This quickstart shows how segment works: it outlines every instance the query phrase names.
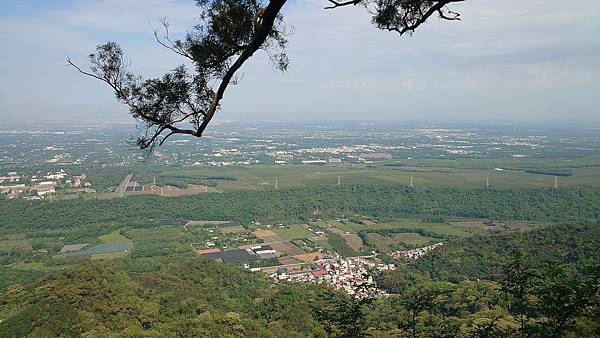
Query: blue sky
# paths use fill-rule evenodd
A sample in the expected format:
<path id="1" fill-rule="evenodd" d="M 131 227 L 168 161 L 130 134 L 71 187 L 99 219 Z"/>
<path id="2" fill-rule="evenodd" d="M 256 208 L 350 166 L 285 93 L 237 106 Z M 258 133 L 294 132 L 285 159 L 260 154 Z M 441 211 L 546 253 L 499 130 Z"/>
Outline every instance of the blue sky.
<path id="1" fill-rule="evenodd" d="M 304 0 L 288 2 L 284 10 L 287 23 L 294 27 L 288 50 L 291 61 L 290 71 L 283 73 L 272 69 L 264 55 L 257 55 L 243 69 L 243 81 L 226 92 L 219 118 L 260 120 L 313 119 L 474 120 L 495 121 L 550 120 L 600 121 L 600 45 L 600 3 L 596 0 L 551 1 L 543 0 L 470 0 L 453 7 L 462 14 L 462 22 L 442 22 L 434 18 L 412 36 L 399 37 L 395 34 L 379 31 L 370 24 L 368 15 L 360 8 L 343 8 L 333 11 L 323 10 L 326 0 Z M 151 27 L 164 16 L 170 21 L 173 34 L 181 36 L 197 21 L 198 11 L 191 0 L 115 0 L 41 1 L 3 0 L 0 4 L 0 117 L 5 120 L 98 119 L 129 119 L 126 108 L 116 103 L 111 91 L 103 84 L 78 74 L 64 64 L 67 56 L 84 65 L 86 56 L 100 43 L 110 40 L 120 42 L 131 60 L 133 70 L 145 76 L 158 76 L 185 61 L 154 43 Z"/>

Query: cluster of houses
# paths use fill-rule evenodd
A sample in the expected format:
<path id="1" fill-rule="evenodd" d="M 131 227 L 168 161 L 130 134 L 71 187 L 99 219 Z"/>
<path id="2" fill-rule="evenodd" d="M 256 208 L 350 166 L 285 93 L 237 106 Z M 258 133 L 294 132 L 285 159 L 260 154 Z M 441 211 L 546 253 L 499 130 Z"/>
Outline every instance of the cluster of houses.
<path id="1" fill-rule="evenodd" d="M 440 242 L 429 246 L 418 248 L 408 250 L 396 251 L 389 253 L 388 255 L 392 257 L 397 259 L 401 258 L 410 259 L 417 259 L 424 255 L 430 251 L 438 247 L 443 245 L 444 244 Z"/>
<path id="2" fill-rule="evenodd" d="M 62 168 L 60 171 L 34 175 L 20 174 L 16 172 L 10 172 L 6 175 L 0 176 L 0 193 L 7 196 L 10 199 L 16 198 L 26 192 L 31 192 L 27 198 L 31 200 L 35 199 L 39 199 L 48 195 L 56 193 L 56 189 L 60 184 L 68 187 L 77 188 L 84 192 L 96 192 L 92 189 L 88 188 L 91 183 L 85 182 L 86 178 L 85 174 L 74 176 L 70 179 L 65 179 L 68 175 Z"/>
<path id="3" fill-rule="evenodd" d="M 378 269 L 389 269 L 389 266 L 382 264 L 381 268 L 374 263 L 364 258 L 358 257 L 343 258 L 334 253 L 332 258 L 315 261 L 316 269 L 311 269 L 295 270 L 287 273 L 284 268 L 280 267 L 271 277 L 280 281 L 299 282 L 314 282 L 320 284 L 328 284 L 337 289 L 341 289 L 350 295 L 358 299 L 375 298 L 386 295 L 385 291 L 378 288 L 373 278 L 373 272 Z"/>
<path id="4" fill-rule="evenodd" d="M 25 184 L 19 183 L 21 179 L 20 175 L 16 172 L 10 172 L 5 175 L 0 175 L 0 193 L 7 196 L 10 199 L 18 197 L 24 190 L 27 186 Z"/>

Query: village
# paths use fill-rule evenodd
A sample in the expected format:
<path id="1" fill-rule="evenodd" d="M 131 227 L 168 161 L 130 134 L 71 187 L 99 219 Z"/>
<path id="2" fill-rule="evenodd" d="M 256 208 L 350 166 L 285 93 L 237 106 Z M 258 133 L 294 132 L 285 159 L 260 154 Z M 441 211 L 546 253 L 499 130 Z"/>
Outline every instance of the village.
<path id="1" fill-rule="evenodd" d="M 91 193 L 96 191 L 90 187 L 91 183 L 86 181 L 87 178 L 85 174 L 77 175 L 71 175 L 61 168 L 59 171 L 48 172 L 44 173 L 39 171 L 31 175 L 23 173 L 13 172 L 9 172 L 5 175 L 0 176 L 0 193 L 10 199 L 14 199 L 23 196 L 28 200 L 38 200 L 49 196 L 56 193 L 58 188 L 70 189 L 80 193 Z"/>
<path id="2" fill-rule="evenodd" d="M 270 274 L 270 277 L 281 282 L 313 282 L 319 284 L 331 285 L 336 289 L 342 289 L 349 295 L 358 299 L 370 299 L 385 296 L 386 292 L 378 287 L 373 278 L 376 273 L 383 270 L 396 270 L 394 264 L 375 263 L 365 258 L 359 257 L 354 257 L 344 258 L 334 252 L 331 258 L 327 258 L 319 260 L 313 262 L 315 269 L 304 269 L 288 271 L 280 266 L 275 273 Z"/>
<path id="3" fill-rule="evenodd" d="M 347 218 L 327 221 L 319 220 L 303 224 L 261 224 L 257 222 L 242 226 L 223 221 L 205 222 L 192 221 L 177 223 L 183 224 L 185 231 L 194 236 L 196 240 L 191 246 L 193 251 L 200 256 L 225 263 L 234 263 L 242 265 L 251 272 L 264 273 L 278 283 L 293 283 L 304 282 L 328 285 L 341 290 L 358 299 L 370 299 L 385 296 L 386 292 L 377 286 L 376 278 L 382 271 L 398 269 L 396 265 L 381 257 L 382 253 L 397 260 L 416 259 L 439 247 L 441 243 L 434 244 L 403 251 L 370 251 L 358 250 L 364 246 L 357 235 L 339 229 L 350 222 Z M 351 254 L 330 245 L 330 237 L 336 235 L 353 244 L 357 250 Z M 370 221 L 365 224 L 354 224 L 361 227 L 372 226 L 377 223 Z M 358 238 L 358 243 L 351 240 Z"/>
<path id="4" fill-rule="evenodd" d="M 440 242 L 435 244 L 423 247 L 407 250 L 395 251 L 388 254 L 390 256 L 397 259 L 403 258 L 408 259 L 417 259 L 421 257 L 432 250 L 444 244 Z"/>

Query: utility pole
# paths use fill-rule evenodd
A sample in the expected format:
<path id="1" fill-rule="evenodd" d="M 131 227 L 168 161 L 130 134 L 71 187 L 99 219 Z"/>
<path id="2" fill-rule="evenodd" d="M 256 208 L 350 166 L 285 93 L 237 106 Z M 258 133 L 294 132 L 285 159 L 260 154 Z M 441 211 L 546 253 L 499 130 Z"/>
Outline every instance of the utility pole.
<path id="1" fill-rule="evenodd" d="M 558 176 L 555 176 L 555 178 L 554 189 L 558 188 Z"/>
<path id="2" fill-rule="evenodd" d="M 486 188 L 489 187 L 489 176 L 488 174 L 486 181 Z"/>
<path id="3" fill-rule="evenodd" d="M 413 176 L 412 174 L 410 177 L 410 187 L 414 187 Z"/>
<path id="4" fill-rule="evenodd" d="M 338 175 L 338 178 L 337 185 L 340 185 L 341 183 L 341 175 Z"/>
<path id="5" fill-rule="evenodd" d="M 275 181 L 275 189 L 279 190 L 278 189 L 278 180 L 276 176 Z"/>
<path id="6" fill-rule="evenodd" d="M 205 180 L 205 191 L 208 191 L 208 180 Z"/>

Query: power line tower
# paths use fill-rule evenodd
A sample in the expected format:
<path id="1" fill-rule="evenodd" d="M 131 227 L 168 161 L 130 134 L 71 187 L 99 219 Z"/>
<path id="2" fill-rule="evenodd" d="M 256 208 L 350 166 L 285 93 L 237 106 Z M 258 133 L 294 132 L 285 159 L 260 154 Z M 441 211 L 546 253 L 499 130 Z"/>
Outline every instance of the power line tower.
<path id="1" fill-rule="evenodd" d="M 410 177 L 410 187 L 414 187 L 413 176 L 412 174 Z"/>

